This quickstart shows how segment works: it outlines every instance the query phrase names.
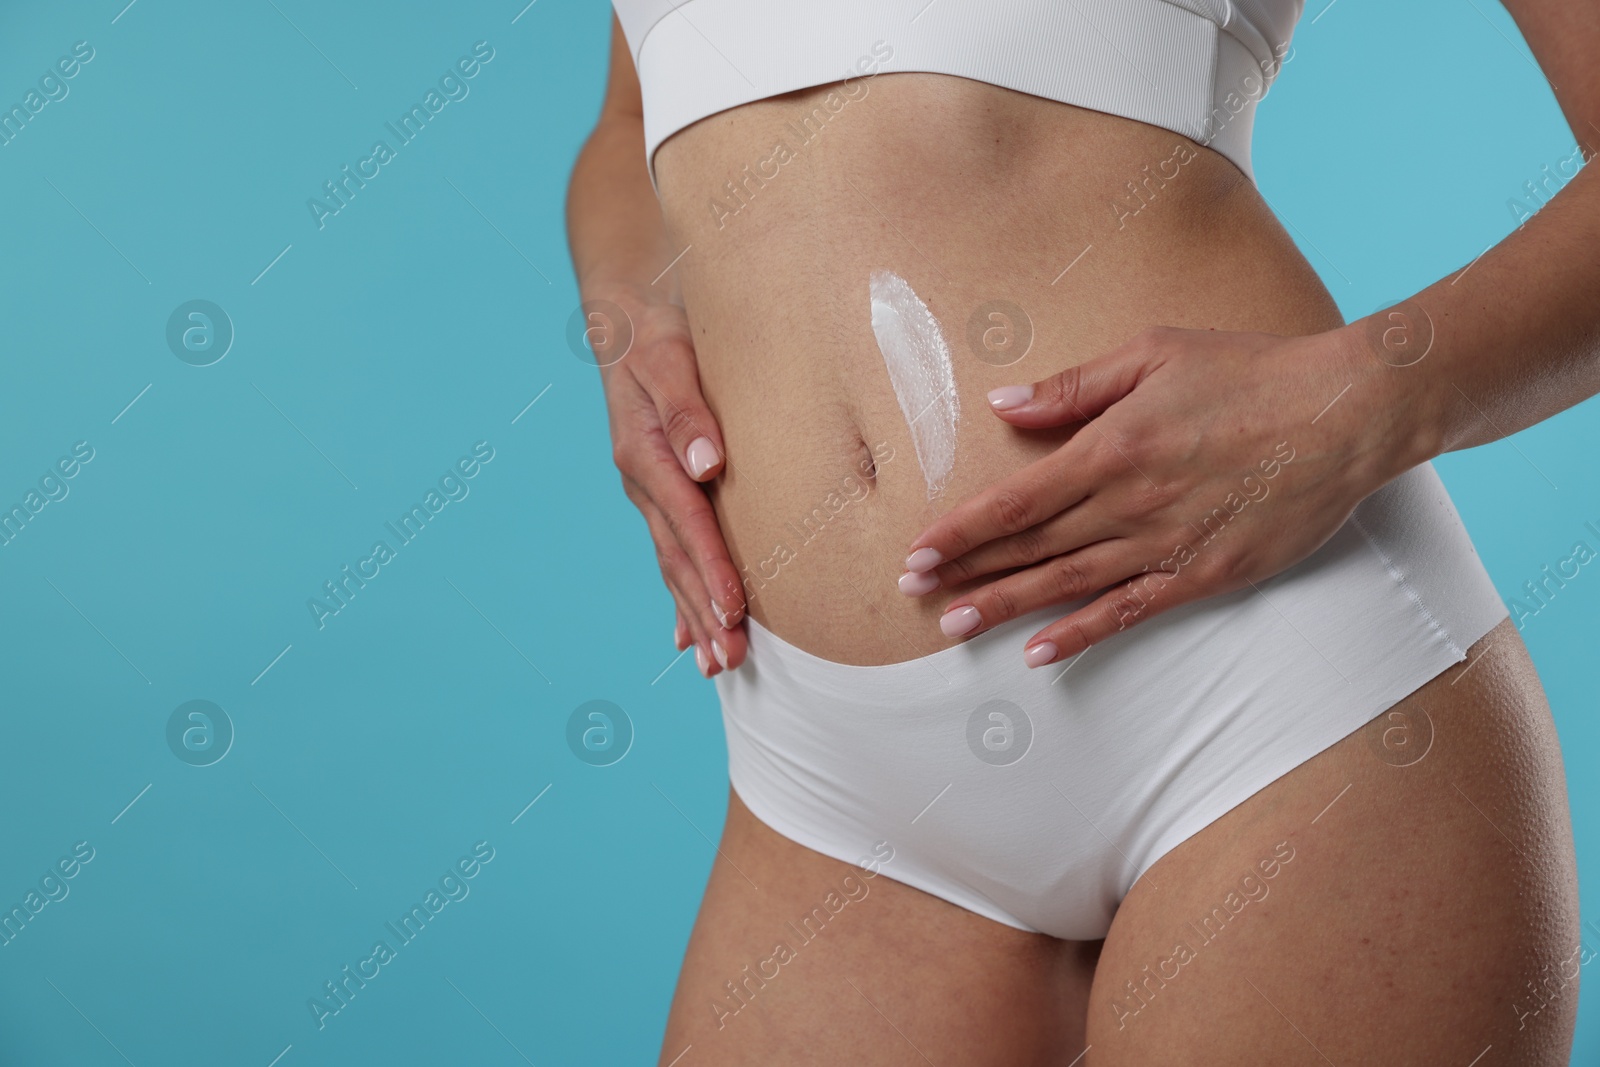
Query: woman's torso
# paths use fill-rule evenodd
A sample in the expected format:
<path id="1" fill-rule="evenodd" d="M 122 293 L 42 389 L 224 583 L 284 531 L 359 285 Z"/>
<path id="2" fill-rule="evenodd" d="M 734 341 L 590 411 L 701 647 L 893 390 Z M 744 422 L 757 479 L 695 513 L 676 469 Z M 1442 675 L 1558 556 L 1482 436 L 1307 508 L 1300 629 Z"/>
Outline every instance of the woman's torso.
<path id="1" fill-rule="evenodd" d="M 746 580 L 751 614 L 783 638 L 819 656 L 853 664 L 897 663 L 947 646 L 936 619 L 957 588 L 910 600 L 895 587 L 910 541 L 933 517 L 1058 446 L 1072 431 L 1017 431 L 991 414 L 984 395 L 995 386 L 1031 382 L 1110 350 L 1150 324 L 1305 335 L 1343 323 L 1335 303 L 1249 180 L 1226 158 L 1168 130 L 957 77 L 919 73 L 889 73 L 852 82 L 850 97 L 831 85 L 773 97 L 716 114 L 669 136 L 654 157 L 664 219 L 682 256 L 677 265 L 705 394 L 727 443 L 727 466 L 711 492 L 730 551 Z M 953 469 L 933 501 L 870 321 L 869 275 L 888 270 L 904 278 L 933 314 L 950 346 L 960 410 Z M 1011 365 L 1021 337 L 1032 330 L 1027 355 Z"/>

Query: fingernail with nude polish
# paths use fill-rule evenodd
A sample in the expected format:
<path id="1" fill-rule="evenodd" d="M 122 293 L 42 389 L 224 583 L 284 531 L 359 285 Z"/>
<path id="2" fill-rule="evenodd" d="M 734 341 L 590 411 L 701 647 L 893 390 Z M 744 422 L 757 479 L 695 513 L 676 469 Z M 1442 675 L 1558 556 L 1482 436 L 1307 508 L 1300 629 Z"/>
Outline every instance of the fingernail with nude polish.
<path id="1" fill-rule="evenodd" d="M 1031 401 L 1034 392 L 1033 385 L 999 387 L 991 391 L 987 395 L 992 408 L 998 411 L 1004 411 L 1019 407 Z"/>
<path id="2" fill-rule="evenodd" d="M 713 652 L 718 663 L 725 670 L 729 669 L 729 662 L 727 654 L 724 648 L 719 641 L 713 639 L 712 644 Z"/>
<path id="3" fill-rule="evenodd" d="M 905 562 L 906 570 L 914 572 L 921 572 L 930 570 L 943 562 L 942 554 L 937 550 L 930 547 L 925 547 L 915 551 L 908 556 Z"/>
<path id="4" fill-rule="evenodd" d="M 969 605 L 947 611 L 941 618 L 940 625 L 942 631 L 948 638 L 960 637 L 981 625 L 981 616 L 976 608 Z"/>
<path id="5" fill-rule="evenodd" d="M 1033 668 L 1043 666 L 1055 661 L 1059 653 L 1057 646 L 1053 642 L 1045 641 L 1025 649 L 1024 658 L 1028 667 Z"/>
<path id="6" fill-rule="evenodd" d="M 709 678 L 710 674 L 710 662 L 703 648 L 698 643 L 695 647 L 695 657 L 697 665 L 702 675 Z"/>
<path id="7" fill-rule="evenodd" d="M 686 451 L 686 457 L 692 477 L 698 479 L 718 462 L 719 456 L 709 437 L 701 436 L 692 441 Z"/>
<path id="8" fill-rule="evenodd" d="M 915 597 L 924 595 L 940 587 L 940 580 L 934 573 L 908 571 L 899 578 L 898 587 L 901 593 L 907 596 Z"/>
<path id="9" fill-rule="evenodd" d="M 713 614 L 724 629 L 731 629 L 730 625 L 731 613 L 725 613 L 713 599 L 710 603 L 710 607 Z"/>

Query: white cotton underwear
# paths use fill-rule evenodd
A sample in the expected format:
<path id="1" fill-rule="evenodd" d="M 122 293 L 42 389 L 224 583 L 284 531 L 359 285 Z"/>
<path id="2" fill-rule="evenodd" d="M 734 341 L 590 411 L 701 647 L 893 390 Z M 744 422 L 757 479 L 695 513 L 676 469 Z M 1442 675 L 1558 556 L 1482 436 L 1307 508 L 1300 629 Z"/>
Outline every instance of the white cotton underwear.
<path id="1" fill-rule="evenodd" d="M 754 815 L 783 836 L 848 863 L 888 841 L 895 857 L 880 872 L 1005 925 L 1074 940 L 1102 939 L 1130 886 L 1164 854 L 1270 783 L 1358 729 L 1465 656 L 1466 649 L 1508 615 L 1432 465 L 1423 463 L 1364 500 L 1331 540 L 1301 563 L 1253 588 L 1185 604 L 1098 644 L 1069 663 L 1029 670 L 1021 657 L 1025 638 L 1086 600 L 1029 614 L 926 657 L 882 666 L 845 665 L 811 655 L 749 619 L 746 663 L 717 676 L 733 789 Z"/>

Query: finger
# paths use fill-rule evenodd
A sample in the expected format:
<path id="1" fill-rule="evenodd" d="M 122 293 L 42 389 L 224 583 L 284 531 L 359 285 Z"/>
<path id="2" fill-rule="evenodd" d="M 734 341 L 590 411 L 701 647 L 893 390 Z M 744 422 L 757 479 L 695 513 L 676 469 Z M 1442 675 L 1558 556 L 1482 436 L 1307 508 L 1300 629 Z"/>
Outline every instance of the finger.
<path id="1" fill-rule="evenodd" d="M 748 641 L 747 634 L 743 626 L 736 625 L 733 629 L 725 628 L 717 630 L 712 636 L 711 652 L 722 669 L 729 670 L 735 669 L 743 663 L 748 653 Z"/>
<path id="2" fill-rule="evenodd" d="M 899 581 L 901 592 L 910 596 L 920 596 L 940 588 L 951 588 L 988 575 L 1030 565 L 1077 550 L 1120 532 L 1111 530 L 1091 501 L 1067 509 L 1019 533 L 996 539 L 926 572 L 907 572 Z M 1107 528 L 1092 533 L 1097 524 Z"/>
<path id="3" fill-rule="evenodd" d="M 674 641 L 675 648 L 681 652 L 687 647 L 691 640 L 681 607 L 677 607 L 675 602 L 675 618 Z"/>
<path id="4" fill-rule="evenodd" d="M 698 573 L 687 556 L 678 545 L 662 512 L 652 504 L 648 503 L 640 509 L 645 518 L 656 547 L 657 561 L 665 582 L 673 593 L 679 614 L 687 628 L 690 642 L 698 646 L 708 655 L 712 652 L 712 641 L 722 628 L 710 610 L 710 603 Z"/>
<path id="5" fill-rule="evenodd" d="M 707 481 L 721 472 L 725 453 L 719 427 L 703 397 L 692 347 L 686 342 L 665 342 L 661 348 L 661 357 L 650 362 L 648 371 L 636 363 L 634 369 L 656 408 L 660 424 L 670 447 L 685 472 L 695 481 Z"/>
<path id="6" fill-rule="evenodd" d="M 1121 584 L 1089 604 L 1044 628 L 1024 643 L 1024 659 L 1031 668 L 1041 666 L 1075 656 L 1103 640 L 1182 604 L 1237 587 L 1186 570 L 1173 574 L 1162 571 L 1150 571 Z"/>
<path id="7" fill-rule="evenodd" d="M 675 580 L 667 575 L 669 570 L 663 563 L 663 574 L 665 582 L 676 604 L 680 616 L 685 619 L 689 638 L 683 651 L 690 651 L 701 674 L 708 678 L 719 672 L 720 667 L 709 651 L 711 643 L 698 622 L 688 608 L 689 598 L 678 586 Z"/>
<path id="8" fill-rule="evenodd" d="M 687 643 L 704 644 L 709 648 L 709 641 L 718 626 L 711 614 L 698 573 L 676 542 L 669 524 L 659 508 L 646 497 L 637 505 L 645 520 L 656 551 L 657 562 L 664 581 L 673 595 L 679 622 L 686 632 Z"/>
<path id="9" fill-rule="evenodd" d="M 1060 448 L 956 506 L 925 529 L 914 542 L 905 563 L 907 571 L 923 572 L 955 559 L 995 539 L 1018 534 L 1085 500 L 1089 487 L 1102 483 L 1103 465 L 1091 461 L 1092 451 L 1078 442 L 1085 439 L 1080 435 L 1063 444 Z"/>
<path id="10" fill-rule="evenodd" d="M 704 489 L 684 478 L 675 461 L 667 454 L 659 433 L 650 439 L 635 437 L 618 464 L 626 497 L 643 513 L 649 506 L 666 520 L 658 527 L 652 527 L 652 536 L 672 537 L 692 556 L 710 598 L 710 609 L 722 628 L 736 628 L 742 620 L 745 605 L 743 584 L 728 552 L 721 528 Z"/>
<path id="11" fill-rule="evenodd" d="M 695 610 L 710 612 L 712 621 L 725 630 L 736 627 L 742 619 L 745 605 L 743 585 L 729 555 L 719 522 L 705 490 L 699 485 L 685 479 L 676 467 L 666 463 L 649 465 L 642 473 L 641 486 L 663 522 L 660 533 L 675 542 L 686 555 L 699 575 L 699 585 L 706 593 Z M 652 526 L 653 537 L 658 530 Z"/>
<path id="12" fill-rule="evenodd" d="M 742 626 L 732 629 L 696 627 L 685 621 L 686 635 L 680 650 L 693 646 L 697 669 L 707 677 L 713 677 L 725 670 L 735 669 L 743 663 L 748 653 L 748 639 Z M 682 592 L 669 580 L 667 585 L 677 604 L 680 618 L 692 618 L 693 614 L 688 607 L 692 594 Z M 677 573 L 693 573 L 692 568 Z"/>
<path id="13" fill-rule="evenodd" d="M 1079 551 L 1053 557 L 953 600 L 940 617 L 940 628 L 948 638 L 969 636 L 1040 608 L 1081 600 L 1140 571 L 1142 564 L 1136 561 L 1134 543 L 1124 539 L 1099 542 Z"/>
<path id="14" fill-rule="evenodd" d="M 736 621 L 731 628 L 723 626 L 692 562 L 672 537 L 668 520 L 659 508 L 649 503 L 641 508 L 657 547 L 658 563 L 677 600 L 680 618 L 686 621 L 692 640 L 717 669 L 731 669 L 742 663 L 747 650 L 746 636 Z"/>
<path id="15" fill-rule="evenodd" d="M 1129 393 L 1154 366 L 1150 350 L 1155 331 L 1146 331 L 1130 342 L 1108 353 L 1031 384 L 1000 387 L 987 394 L 992 411 L 1009 423 L 1026 428 L 1043 428 L 1092 419 Z"/>

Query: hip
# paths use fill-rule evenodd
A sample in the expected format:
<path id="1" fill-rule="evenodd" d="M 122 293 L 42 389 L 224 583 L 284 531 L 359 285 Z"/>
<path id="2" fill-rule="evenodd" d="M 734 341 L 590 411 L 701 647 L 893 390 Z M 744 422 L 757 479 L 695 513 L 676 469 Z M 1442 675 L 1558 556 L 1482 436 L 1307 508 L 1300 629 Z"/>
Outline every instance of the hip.
<path id="1" fill-rule="evenodd" d="M 909 661 L 873 666 L 843 664 L 812 655 L 753 623 L 746 664 L 718 677 L 733 785 L 752 812 L 780 832 L 818 851 L 849 860 L 888 839 L 897 853 L 896 877 L 1007 924 L 1074 940 L 1100 937 L 1122 897 L 1142 872 L 1209 822 L 1397 704 L 1466 656 L 1466 650 L 1508 616 L 1436 474 L 1426 463 L 1369 496 L 1331 540 L 1305 560 L 1259 586 L 1181 606 L 1052 667 L 1030 671 L 1021 660 L 1022 641 L 1066 606 L 1013 620 L 957 646 Z M 1400 767 L 1424 755 L 1426 730 L 1415 729 L 1377 756 Z"/>

